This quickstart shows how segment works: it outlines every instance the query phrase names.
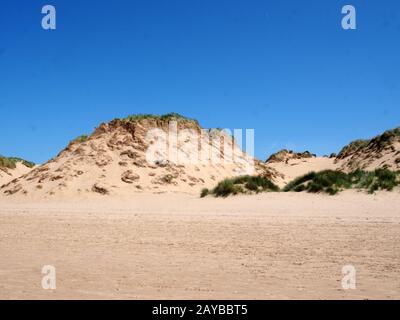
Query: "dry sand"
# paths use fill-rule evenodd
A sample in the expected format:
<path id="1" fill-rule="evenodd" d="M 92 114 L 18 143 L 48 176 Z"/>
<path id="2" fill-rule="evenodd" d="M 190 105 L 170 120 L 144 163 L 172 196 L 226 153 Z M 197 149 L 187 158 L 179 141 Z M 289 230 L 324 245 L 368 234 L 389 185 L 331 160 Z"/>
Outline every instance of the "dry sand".
<path id="1" fill-rule="evenodd" d="M 138 194 L 129 199 L 114 199 L 100 196 L 84 201 L 41 201 L 29 202 L 14 198 L 0 197 L 0 299 L 250 299 L 400 299 L 400 202 L 399 191 L 374 195 L 346 191 L 337 196 L 287 193 L 276 193 L 234 197 L 226 199 L 204 198 L 182 194 Z M 48 264 L 56 266 L 57 275 L 57 290 L 45 290 L 41 288 L 41 267 Z M 341 289 L 342 267 L 349 264 L 354 265 L 357 271 L 357 287 L 354 291 Z"/>
<path id="2" fill-rule="evenodd" d="M 23 195 L 33 199 L 73 198 L 92 197 L 94 193 L 101 193 L 113 196 L 128 196 L 136 193 L 163 192 L 180 192 L 198 194 L 203 187 L 213 188 L 218 182 L 228 177 L 248 174 L 265 173 L 265 166 L 261 164 L 255 167 L 253 158 L 244 153 L 228 133 L 216 130 L 202 132 L 199 125 L 191 121 L 181 121 L 176 123 L 180 134 L 171 135 L 171 142 L 165 137 L 169 127 L 168 121 L 144 120 L 135 122 L 116 120 L 99 126 L 91 136 L 84 141 L 76 140 L 72 142 L 54 158 L 0 188 L 0 197 L 4 194 L 18 196 Z M 222 150 L 221 141 L 225 141 L 225 149 Z"/>
<path id="3" fill-rule="evenodd" d="M 33 169 L 26 166 L 20 162 L 16 162 L 16 168 L 12 169 L 6 168 L 0 168 L 0 187 L 4 184 L 5 184 L 16 178 L 17 178 L 31 171 Z"/>
<path id="4" fill-rule="evenodd" d="M 282 188 L 291 181 L 298 177 L 306 174 L 312 171 L 318 172 L 324 170 L 335 170 L 338 168 L 338 164 L 335 163 L 335 159 L 331 158 L 323 157 L 312 157 L 314 158 L 293 159 L 289 159 L 287 163 L 281 162 L 267 163 L 268 167 L 275 169 L 279 173 L 274 181 L 278 186 Z"/>

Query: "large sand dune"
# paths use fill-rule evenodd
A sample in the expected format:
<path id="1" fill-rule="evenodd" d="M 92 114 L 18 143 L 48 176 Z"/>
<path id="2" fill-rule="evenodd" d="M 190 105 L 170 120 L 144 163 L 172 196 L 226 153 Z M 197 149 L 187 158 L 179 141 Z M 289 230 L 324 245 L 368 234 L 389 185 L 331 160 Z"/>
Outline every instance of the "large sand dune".
<path id="1" fill-rule="evenodd" d="M 281 187 L 298 177 L 312 171 L 331 170 L 351 171 L 356 169 L 371 170 L 379 168 L 400 169 L 400 129 L 389 130 L 369 140 L 357 140 L 344 147 L 337 156 L 325 157 L 317 157 L 309 152 L 297 153 L 287 150 L 283 150 L 273 155 L 264 163 L 245 153 L 232 136 L 220 130 L 203 130 L 197 121 L 174 115 L 165 118 L 152 116 L 129 119 L 118 119 L 100 125 L 90 136 L 74 140 L 54 158 L 32 170 L 21 171 L 19 166 L 12 175 L 0 172 L 0 196 L 21 196 L 32 199 L 58 199 L 89 198 L 97 194 L 112 196 L 129 196 L 141 193 L 177 192 L 198 194 L 202 188 L 212 188 L 221 180 L 236 176 L 248 174 L 265 176 Z M 149 154 L 153 155 L 149 160 Z"/>
<path id="2" fill-rule="evenodd" d="M 249 174 L 266 174 L 272 177 L 272 169 L 267 169 L 265 165 L 243 152 L 231 136 L 220 130 L 203 130 L 196 121 L 181 118 L 161 119 L 151 117 L 137 120 L 115 120 L 100 125 L 89 137 L 72 141 L 59 155 L 40 166 L 0 187 L 0 196 L 21 196 L 35 199 L 52 198 L 87 198 L 97 194 L 113 196 L 132 195 L 144 192 L 178 192 L 198 194 L 203 187 L 212 187 L 220 181 L 228 177 Z M 176 127 L 171 129 L 171 123 L 175 123 Z"/>

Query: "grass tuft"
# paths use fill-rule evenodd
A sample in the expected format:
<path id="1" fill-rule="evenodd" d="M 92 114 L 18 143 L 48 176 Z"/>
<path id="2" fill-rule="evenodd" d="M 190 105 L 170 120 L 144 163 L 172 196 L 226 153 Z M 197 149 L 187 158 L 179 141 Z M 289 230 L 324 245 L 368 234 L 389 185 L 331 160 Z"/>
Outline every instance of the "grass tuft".
<path id="1" fill-rule="evenodd" d="M 34 167 L 35 165 L 35 163 L 29 161 L 16 157 L 8 157 L 0 156 L 0 167 L 12 169 L 15 169 L 16 167 L 16 163 L 19 162 L 30 168 Z"/>
<path id="2" fill-rule="evenodd" d="M 76 138 L 71 142 L 75 142 L 82 143 L 86 141 L 87 141 L 88 137 L 88 135 L 80 135 L 80 136 Z"/>
<path id="3" fill-rule="evenodd" d="M 400 177 L 399 172 L 392 171 L 388 169 L 377 169 L 371 172 L 360 170 L 356 170 L 347 174 L 343 172 L 330 170 L 326 170 L 319 172 L 312 172 L 295 179 L 285 186 L 286 187 L 282 190 L 286 192 L 291 191 L 297 192 L 306 191 L 313 193 L 318 193 L 320 192 L 334 195 L 343 190 L 352 188 L 357 189 L 366 189 L 370 194 L 378 190 L 385 190 L 390 191 L 400 184 L 399 176 Z"/>
<path id="4" fill-rule="evenodd" d="M 218 183 L 216 187 L 210 191 L 207 189 L 207 195 L 205 190 L 205 189 L 202 190 L 201 197 L 212 194 L 216 197 L 226 197 L 230 195 L 259 193 L 262 192 L 279 191 L 279 187 L 277 186 L 268 179 L 264 177 L 258 176 L 253 176 L 245 175 L 247 176 L 242 176 L 226 179 Z"/>
<path id="5" fill-rule="evenodd" d="M 139 121 L 145 119 L 150 119 L 166 121 L 173 120 L 180 120 L 191 121 L 197 123 L 198 123 L 198 121 L 194 119 L 189 118 L 177 113 L 171 112 L 173 113 L 168 113 L 163 115 L 147 114 L 138 114 L 130 115 L 123 119 L 123 120 L 132 121 Z"/>
<path id="6" fill-rule="evenodd" d="M 326 193 L 330 195 L 334 195 L 346 189 L 364 189 L 371 193 L 380 190 L 392 191 L 396 187 L 400 185 L 400 171 L 392 171 L 386 168 L 381 168 L 370 172 L 361 170 L 356 170 L 350 173 L 346 173 L 339 171 L 329 170 L 325 170 L 318 172 L 311 172 L 295 179 L 286 185 L 282 190 L 285 192 L 301 192 L 306 191 L 312 193 Z M 280 191 L 279 187 L 265 177 L 257 176 L 249 176 L 247 175 L 226 179 L 218 183 L 213 190 L 203 189 L 200 195 L 202 198 L 210 194 L 216 197 L 227 197 L 231 195 L 244 194 L 251 194 L 263 192 L 276 192 Z"/>
<path id="7" fill-rule="evenodd" d="M 206 197 L 209 193 L 210 192 L 208 188 L 204 188 L 201 190 L 201 194 L 200 197 L 202 198 Z"/>

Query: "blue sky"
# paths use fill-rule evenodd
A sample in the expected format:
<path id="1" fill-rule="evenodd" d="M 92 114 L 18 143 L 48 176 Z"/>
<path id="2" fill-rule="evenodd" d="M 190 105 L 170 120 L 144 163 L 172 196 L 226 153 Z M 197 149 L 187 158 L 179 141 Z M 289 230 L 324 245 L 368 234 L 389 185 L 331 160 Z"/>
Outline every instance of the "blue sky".
<path id="1" fill-rule="evenodd" d="M 262 159 L 281 148 L 291 148 L 298 151 L 309 150 L 321 155 L 336 152 L 352 139 L 369 137 L 400 124 L 400 2 L 396 0 L 299 1 L 217 0 L 96 0 L 45 0 L 2 0 L 0 6 L 0 154 L 23 157 L 38 162 L 43 162 L 56 155 L 72 139 L 84 133 L 90 133 L 99 123 L 134 113 L 158 113 L 176 112 L 198 119 L 204 128 L 255 128 L 255 155 Z M 41 7 L 47 4 L 55 5 L 57 12 L 57 30 L 47 32 L 41 28 Z M 344 31 L 341 27 L 341 8 L 346 4 L 355 5 L 357 12 L 357 30 Z"/>

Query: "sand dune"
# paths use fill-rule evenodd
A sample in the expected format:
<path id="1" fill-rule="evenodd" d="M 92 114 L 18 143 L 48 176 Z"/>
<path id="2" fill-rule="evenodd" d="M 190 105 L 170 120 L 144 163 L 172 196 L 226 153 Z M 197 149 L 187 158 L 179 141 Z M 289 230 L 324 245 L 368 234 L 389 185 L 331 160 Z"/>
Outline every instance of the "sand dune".
<path id="1" fill-rule="evenodd" d="M 312 171 L 319 171 L 328 169 L 348 172 L 356 169 L 371 170 L 378 168 L 400 169 L 400 129 L 390 130 L 370 140 L 357 140 L 344 147 L 337 156 L 319 157 L 309 152 L 296 153 L 289 150 L 283 150 L 269 157 L 265 163 L 246 154 L 231 136 L 220 130 L 203 130 L 197 121 L 174 115 L 165 118 L 152 116 L 118 119 L 102 124 L 89 136 L 74 140 L 56 157 L 30 171 L 23 171 L 20 165 L 11 175 L 3 172 L 1 178 L 4 185 L 0 189 L 0 196 L 19 196 L 35 199 L 89 198 L 96 194 L 107 196 L 129 196 L 141 193 L 152 193 L 175 192 L 198 194 L 202 188 L 212 188 L 223 179 L 246 174 L 265 176 L 281 187 L 295 178 Z M 171 127 L 171 123 L 175 123 L 175 128 Z M 153 155 L 149 161 L 149 152 Z"/>
<path id="2" fill-rule="evenodd" d="M 285 161 L 279 162 L 268 163 L 268 167 L 270 167 L 280 173 L 274 181 L 279 187 L 284 187 L 288 183 L 294 179 L 298 177 L 308 173 L 312 171 L 331 170 L 336 170 L 339 166 L 333 158 L 321 157 L 310 157 L 312 158 L 294 159 L 289 159 L 286 163 Z"/>
<path id="3" fill-rule="evenodd" d="M 13 169 L 0 167 L 0 186 L 1 186 L 8 183 L 13 180 L 21 176 L 26 174 L 32 170 L 33 169 L 26 166 L 20 162 L 16 162 L 16 168 Z"/>
<path id="4" fill-rule="evenodd" d="M 388 168 L 394 170 L 400 170 L 400 127 L 386 131 L 382 134 L 371 139 L 363 140 L 356 140 L 345 146 L 337 156 L 337 160 L 336 161 L 341 170 L 348 171 L 357 169 L 361 169 L 369 171 L 378 168 Z"/>
<path id="5" fill-rule="evenodd" d="M 203 187 L 212 187 L 224 178 L 246 174 L 274 174 L 262 162 L 254 163 L 254 159 L 244 153 L 231 137 L 219 130 L 203 131 L 196 121 L 175 118 L 180 134 L 176 136 L 176 140 L 170 139 L 166 141 L 165 133 L 169 134 L 171 119 L 162 120 L 149 118 L 137 120 L 117 120 L 102 124 L 87 138 L 73 141 L 55 158 L 4 186 L 0 190 L 0 194 L 8 196 L 18 195 L 33 198 L 69 198 L 78 197 L 85 198 L 98 194 L 114 196 L 123 195 L 130 195 L 143 192 L 178 192 L 198 194 Z M 148 152 L 154 150 L 154 159 L 149 160 Z M 176 159 L 172 159 L 170 150 L 176 150 Z M 157 129 L 157 134 L 148 134 Z"/>
<path id="6" fill-rule="evenodd" d="M 354 141 L 342 148 L 337 156 L 333 155 L 329 157 L 318 157 L 307 151 L 305 152 L 297 153 L 290 150 L 282 150 L 270 156 L 266 162 L 267 167 L 276 170 L 274 182 L 282 187 L 294 179 L 307 173 L 312 171 L 331 170 L 338 170 L 348 172 L 359 169 L 367 171 L 372 171 L 379 168 L 387 168 L 393 170 L 400 170 L 400 129 L 389 130 L 369 140 L 358 140 Z"/>

